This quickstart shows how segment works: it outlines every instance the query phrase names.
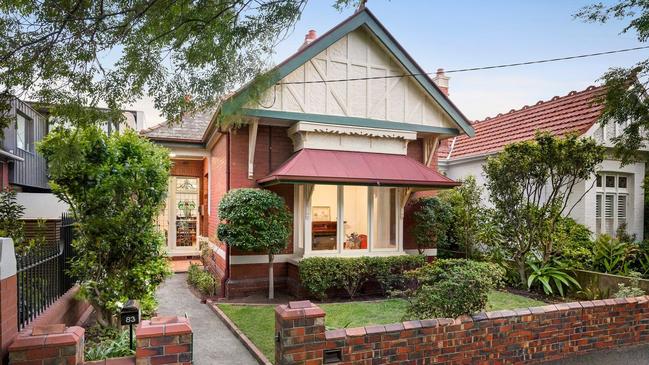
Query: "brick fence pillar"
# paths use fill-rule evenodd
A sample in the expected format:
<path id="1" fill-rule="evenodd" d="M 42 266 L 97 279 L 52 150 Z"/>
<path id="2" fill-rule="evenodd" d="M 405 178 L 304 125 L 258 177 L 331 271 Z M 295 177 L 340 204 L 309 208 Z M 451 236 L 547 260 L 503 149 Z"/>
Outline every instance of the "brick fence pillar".
<path id="1" fill-rule="evenodd" d="M 179 317 L 155 317 L 150 320 L 143 321 L 138 327 L 136 331 L 137 346 L 136 349 L 136 365 L 188 364 L 192 364 L 193 352 L 193 333 L 189 322 L 187 318 Z"/>
<path id="2" fill-rule="evenodd" d="M 17 334 L 18 323 L 17 314 L 18 316 L 17 303 L 17 290 L 16 261 L 13 241 L 8 238 L 0 238 L 0 364 L 6 363 L 9 345 Z"/>
<path id="3" fill-rule="evenodd" d="M 325 312 L 320 308 L 309 301 L 293 301 L 286 305 L 278 305 L 275 310 L 276 326 L 275 365 L 285 365 L 289 364 L 302 365 L 307 365 L 323 364 L 325 341 Z"/>
<path id="4" fill-rule="evenodd" d="M 76 326 L 67 328 L 62 324 L 58 325 L 36 326 L 31 330 L 22 331 L 15 339 L 9 347 L 9 365 L 44 365 L 57 364 L 80 365 L 84 363 L 84 336 L 85 330 L 81 327 Z"/>

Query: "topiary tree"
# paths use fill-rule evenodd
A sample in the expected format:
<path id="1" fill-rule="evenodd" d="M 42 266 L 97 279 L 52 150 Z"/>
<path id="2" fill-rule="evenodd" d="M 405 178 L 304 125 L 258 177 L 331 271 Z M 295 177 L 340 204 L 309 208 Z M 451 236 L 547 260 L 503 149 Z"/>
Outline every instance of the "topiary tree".
<path id="1" fill-rule="evenodd" d="M 448 237 L 448 233 L 452 218 L 452 212 L 449 204 L 435 197 L 425 197 L 418 199 L 415 203 L 415 209 L 413 214 L 414 222 L 413 232 L 419 253 L 422 254 L 426 248 L 435 248 L 439 245 L 444 245 Z"/>
<path id="2" fill-rule="evenodd" d="M 276 194 L 268 190 L 245 188 L 228 191 L 219 204 L 219 216 L 222 221 L 219 225 L 217 231 L 218 238 L 230 246 L 246 251 L 266 252 L 268 256 L 269 290 L 269 299 L 274 299 L 274 277 L 273 270 L 274 256 L 286 248 L 291 229 L 291 223 L 292 219 L 284 200 Z"/>
<path id="3" fill-rule="evenodd" d="M 501 286 L 504 275 L 504 270 L 496 264 L 462 259 L 439 259 L 432 263 L 407 273 L 409 277 L 415 279 L 418 284 L 417 288 L 406 296 L 409 302 L 406 313 L 406 317 L 421 319 L 441 317 L 457 318 L 462 315 L 469 315 L 484 310 L 487 304 L 489 291 Z"/>
<path id="4" fill-rule="evenodd" d="M 143 312 L 151 312 L 155 307 L 154 291 L 169 273 L 167 260 L 163 253 L 164 238 L 155 227 L 154 221 L 163 205 L 166 195 L 170 166 L 167 149 L 157 146 L 131 131 L 106 135 L 98 126 L 87 126 L 82 128 L 55 129 L 39 144 L 38 149 L 48 162 L 50 185 L 55 194 L 69 205 L 76 221 L 77 237 L 73 243 L 77 255 L 71 263 L 71 273 L 80 280 L 81 296 L 88 300 L 95 309 L 98 323 L 103 326 L 115 325 L 114 317 L 128 298 L 140 300 Z"/>
<path id="5" fill-rule="evenodd" d="M 25 208 L 16 201 L 17 193 L 11 189 L 6 189 L 0 190 L 0 237 L 8 237 L 13 239 L 15 245 L 17 246 L 21 244 L 24 238 L 24 225 L 21 219 L 24 213 Z"/>

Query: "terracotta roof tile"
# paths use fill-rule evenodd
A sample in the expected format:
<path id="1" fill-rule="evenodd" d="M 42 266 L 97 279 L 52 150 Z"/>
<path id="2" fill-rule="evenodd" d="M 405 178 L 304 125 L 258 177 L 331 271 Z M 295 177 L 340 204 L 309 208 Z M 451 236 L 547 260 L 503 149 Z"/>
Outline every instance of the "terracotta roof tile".
<path id="1" fill-rule="evenodd" d="M 556 96 L 548 101 L 540 101 L 532 106 L 525 106 L 518 110 L 511 110 L 505 114 L 499 114 L 495 117 L 472 123 L 475 130 L 475 137 L 470 138 L 465 135 L 457 137 L 453 149 L 451 158 L 457 158 L 484 154 L 501 150 L 506 144 L 533 139 L 537 131 L 546 131 L 558 136 L 574 132 L 581 134 L 585 133 L 597 120 L 601 114 L 604 105 L 596 103 L 596 99 L 603 91 L 603 86 L 591 86 L 580 92 L 572 91 L 567 95 L 562 97 Z"/>

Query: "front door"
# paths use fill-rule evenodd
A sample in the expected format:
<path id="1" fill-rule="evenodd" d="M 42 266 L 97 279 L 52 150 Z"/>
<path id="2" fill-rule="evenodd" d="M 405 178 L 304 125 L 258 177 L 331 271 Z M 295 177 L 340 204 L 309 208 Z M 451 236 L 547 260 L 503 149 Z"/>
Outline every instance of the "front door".
<path id="1" fill-rule="evenodd" d="M 170 178 L 169 191 L 165 208 L 159 220 L 159 226 L 165 232 L 169 253 L 173 256 L 198 252 L 197 243 L 197 238 L 200 231 L 200 219 L 199 215 L 200 199 L 200 179 L 196 177 L 189 177 L 173 176 Z"/>

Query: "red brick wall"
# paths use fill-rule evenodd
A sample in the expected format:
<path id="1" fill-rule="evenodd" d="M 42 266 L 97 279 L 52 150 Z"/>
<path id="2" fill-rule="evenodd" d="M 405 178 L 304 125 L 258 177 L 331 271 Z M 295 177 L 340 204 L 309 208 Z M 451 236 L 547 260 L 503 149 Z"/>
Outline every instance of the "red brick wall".
<path id="1" fill-rule="evenodd" d="M 79 286 L 74 286 L 52 304 L 42 313 L 30 323 L 29 327 L 39 326 L 43 325 L 62 324 L 69 326 L 77 325 L 84 316 L 90 307 L 89 303 L 85 301 L 76 299 L 75 297 L 79 290 Z"/>
<path id="2" fill-rule="evenodd" d="M 17 306 L 17 275 L 13 275 L 0 281 L 0 310 L 0 363 L 3 363 L 3 359 L 6 358 L 8 347 L 13 339 L 17 334 L 18 319 L 17 316 L 18 311 Z"/>
<path id="3" fill-rule="evenodd" d="M 150 320 L 143 321 L 137 328 L 136 333 L 137 343 L 135 356 L 136 360 L 136 364 L 149 364 L 153 365 L 170 364 L 192 364 L 193 360 L 193 336 L 192 329 L 187 318 L 181 317 L 155 317 Z"/>
<path id="4" fill-rule="evenodd" d="M 8 163 L 5 161 L 0 161 L 0 189 L 3 189 L 9 187 L 9 183 L 8 178 L 9 174 L 8 169 Z"/>
<path id="5" fill-rule="evenodd" d="M 530 308 L 482 313 L 457 319 L 437 319 L 414 321 L 385 325 L 324 331 L 324 319 L 320 321 L 319 316 L 313 317 L 319 308 L 311 304 L 307 307 L 303 304 L 278 306 L 276 310 L 276 332 L 281 334 L 276 346 L 276 364 L 322 364 L 325 350 L 337 352 L 344 364 L 401 364 L 424 363 L 444 364 L 473 363 L 514 364 L 532 364 L 557 360 L 601 350 L 618 349 L 628 346 L 649 343 L 649 295 L 644 297 L 567 303 Z"/>

